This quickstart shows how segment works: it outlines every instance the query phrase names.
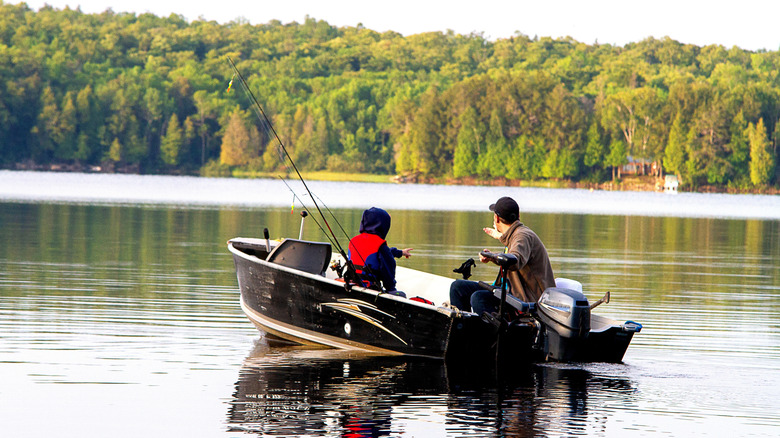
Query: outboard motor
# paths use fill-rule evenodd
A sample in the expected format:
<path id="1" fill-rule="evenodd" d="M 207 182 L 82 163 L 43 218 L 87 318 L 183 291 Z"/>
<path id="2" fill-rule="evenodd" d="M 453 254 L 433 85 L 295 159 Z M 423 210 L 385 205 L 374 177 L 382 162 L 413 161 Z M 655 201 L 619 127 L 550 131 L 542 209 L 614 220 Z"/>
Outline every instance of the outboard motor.
<path id="1" fill-rule="evenodd" d="M 559 361 L 568 361 L 583 347 L 590 330 L 590 308 L 587 298 L 582 292 L 566 288 L 552 287 L 543 291 L 536 308 L 538 317 L 544 327 L 544 341 L 543 348 L 546 358 Z"/>

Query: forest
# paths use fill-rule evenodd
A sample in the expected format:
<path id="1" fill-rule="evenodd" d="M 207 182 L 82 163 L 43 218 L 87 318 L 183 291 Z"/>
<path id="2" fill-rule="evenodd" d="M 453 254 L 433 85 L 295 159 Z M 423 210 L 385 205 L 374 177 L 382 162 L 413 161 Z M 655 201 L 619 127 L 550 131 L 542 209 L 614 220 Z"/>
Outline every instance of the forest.
<path id="1" fill-rule="evenodd" d="M 780 136 L 780 51 L 748 51 L 735 47 L 686 45 L 668 38 L 646 40 L 621 46 L 522 35 L 490 41 L 481 34 L 434 32 L 406 36 L 393 32 L 380 33 L 363 27 L 337 27 L 308 16 L 303 23 L 273 21 L 256 26 L 241 18 L 226 24 L 200 19 L 107 11 L 96 15 L 46 6 L 37 10 L 0 1 L 0 168 L 62 165 L 96 169 L 122 169 L 144 173 L 222 175 L 276 172 L 285 168 L 273 132 L 259 118 L 226 61 L 233 58 L 299 169 L 406 176 L 428 180 L 500 179 L 529 181 L 560 180 L 598 183 L 619 178 L 619 169 L 631 159 L 658 163 L 656 174 L 676 174 L 686 190 L 709 187 L 738 190 L 763 190 L 779 187 L 777 151 Z"/>

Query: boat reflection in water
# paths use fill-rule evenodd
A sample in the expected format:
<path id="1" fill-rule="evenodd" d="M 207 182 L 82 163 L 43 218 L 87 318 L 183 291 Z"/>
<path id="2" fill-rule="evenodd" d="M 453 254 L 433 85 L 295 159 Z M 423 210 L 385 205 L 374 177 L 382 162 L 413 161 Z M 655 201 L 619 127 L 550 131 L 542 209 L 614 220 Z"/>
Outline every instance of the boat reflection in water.
<path id="1" fill-rule="evenodd" d="M 635 385 L 624 376 L 626 364 L 589 364 L 587 370 L 578 365 L 550 364 L 511 365 L 502 370 L 486 364 L 461 367 L 448 361 L 404 356 L 381 356 L 347 351 L 296 346 L 269 346 L 263 338 L 246 359 L 240 372 L 228 413 L 228 431 L 262 435 L 285 436 L 339 436 L 362 437 L 387 436 L 534 436 L 541 434 L 603 434 L 611 418 L 634 403 Z"/>

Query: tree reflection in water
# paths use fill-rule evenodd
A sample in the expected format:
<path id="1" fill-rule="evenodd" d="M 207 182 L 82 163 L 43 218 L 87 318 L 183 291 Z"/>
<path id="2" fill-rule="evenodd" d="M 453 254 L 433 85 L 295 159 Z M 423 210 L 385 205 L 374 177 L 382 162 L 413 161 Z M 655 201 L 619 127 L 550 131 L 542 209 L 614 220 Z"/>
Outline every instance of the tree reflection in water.
<path id="1" fill-rule="evenodd" d="M 269 346 L 263 339 L 245 360 L 236 383 L 227 418 L 229 431 L 272 436 L 333 436 L 356 437 L 399 436 L 537 436 L 551 434 L 604 434 L 608 419 L 617 412 L 615 407 L 631 407 L 634 403 L 635 385 L 619 370 L 626 365 L 595 365 L 596 371 L 573 365 L 543 364 L 532 365 L 476 363 L 456 364 L 434 359 L 371 355 L 337 350 L 314 349 L 296 346 Z"/>

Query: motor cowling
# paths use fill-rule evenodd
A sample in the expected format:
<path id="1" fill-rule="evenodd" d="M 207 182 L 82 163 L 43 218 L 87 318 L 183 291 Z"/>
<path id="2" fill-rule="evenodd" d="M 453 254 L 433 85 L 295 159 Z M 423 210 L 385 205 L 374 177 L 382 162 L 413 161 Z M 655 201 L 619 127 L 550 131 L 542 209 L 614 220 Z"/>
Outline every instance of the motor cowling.
<path id="1" fill-rule="evenodd" d="M 590 330 L 590 308 L 587 298 L 582 292 L 571 289 L 556 287 L 552 287 L 545 290 L 538 301 L 537 310 L 537 315 L 544 328 L 544 341 L 543 345 L 545 356 L 549 359 L 563 361 L 570 360 L 584 344 Z"/>

